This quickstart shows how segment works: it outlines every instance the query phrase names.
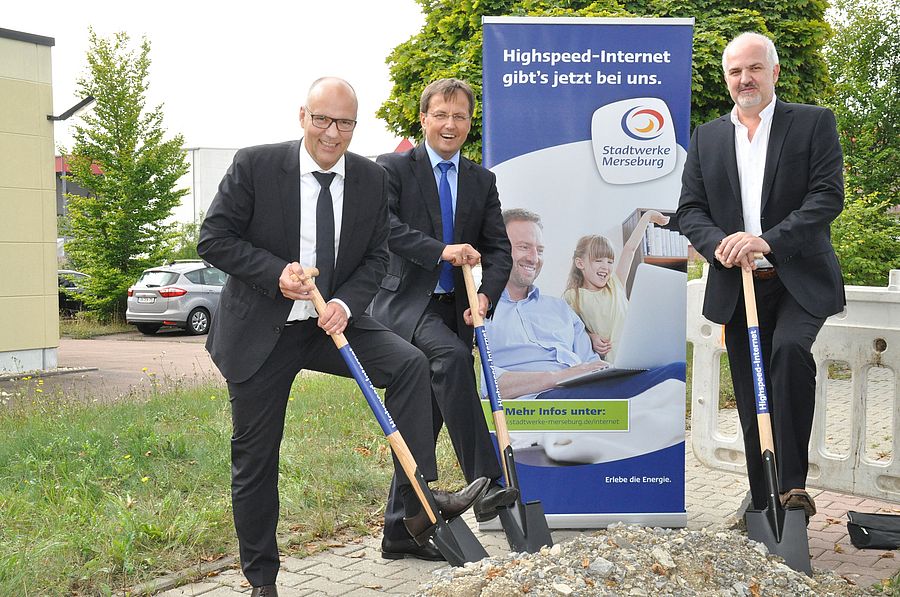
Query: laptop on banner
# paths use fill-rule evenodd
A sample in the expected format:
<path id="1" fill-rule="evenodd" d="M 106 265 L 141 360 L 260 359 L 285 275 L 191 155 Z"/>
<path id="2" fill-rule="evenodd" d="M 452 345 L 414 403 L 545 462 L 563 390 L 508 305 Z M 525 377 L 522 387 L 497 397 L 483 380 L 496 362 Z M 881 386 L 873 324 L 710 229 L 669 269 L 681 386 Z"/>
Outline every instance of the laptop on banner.
<path id="1" fill-rule="evenodd" d="M 577 385 L 595 380 L 639 373 L 650 369 L 685 360 L 686 324 L 686 289 L 687 275 L 682 272 L 648 264 L 640 263 L 636 270 L 630 296 L 628 309 L 615 362 L 605 369 L 573 375 L 560 381 L 558 385 L 565 386 Z"/>

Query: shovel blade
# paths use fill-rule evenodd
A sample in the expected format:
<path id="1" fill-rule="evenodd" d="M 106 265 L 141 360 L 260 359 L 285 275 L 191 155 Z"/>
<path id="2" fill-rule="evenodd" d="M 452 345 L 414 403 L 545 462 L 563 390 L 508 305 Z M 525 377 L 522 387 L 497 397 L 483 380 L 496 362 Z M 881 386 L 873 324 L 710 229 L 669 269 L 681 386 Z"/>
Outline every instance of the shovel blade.
<path id="1" fill-rule="evenodd" d="M 748 510 L 745 514 L 745 519 L 747 526 L 748 537 L 753 540 L 764 544 L 771 553 L 782 557 L 790 568 L 804 573 L 811 577 L 812 573 L 805 513 L 802 508 L 795 508 L 784 510 L 783 527 L 779 530 L 771 522 L 779 517 L 768 508 L 761 510 Z"/>
<path id="2" fill-rule="evenodd" d="M 541 501 L 532 501 L 525 504 L 517 503 L 499 510 L 500 520 L 510 547 L 514 551 L 519 552 L 538 553 L 543 546 L 552 547 L 553 541 L 542 506 Z"/>
<path id="3" fill-rule="evenodd" d="M 503 457 L 510 485 L 520 490 L 519 496 L 513 505 L 499 510 L 501 523 L 511 549 L 518 552 L 537 553 L 544 546 L 553 547 L 553 542 L 541 501 L 536 500 L 523 503 L 517 475 L 515 459 L 511 446 L 507 446 L 503 453 Z"/>
<path id="4" fill-rule="evenodd" d="M 525 536 L 527 544 L 527 551 L 530 553 L 537 553 L 543 546 L 550 547 L 554 546 L 552 538 L 545 515 L 541 501 L 532 501 L 524 504 L 525 516 Z"/>
<path id="5" fill-rule="evenodd" d="M 511 550 L 517 552 L 529 552 L 522 521 L 516 504 L 512 506 L 500 509 L 499 514 L 500 521 Z"/>
<path id="6" fill-rule="evenodd" d="M 457 517 L 448 522 L 439 519 L 433 539 L 435 544 L 450 565 L 457 566 L 462 566 L 469 562 L 476 562 L 488 556 L 487 552 L 461 517 Z"/>

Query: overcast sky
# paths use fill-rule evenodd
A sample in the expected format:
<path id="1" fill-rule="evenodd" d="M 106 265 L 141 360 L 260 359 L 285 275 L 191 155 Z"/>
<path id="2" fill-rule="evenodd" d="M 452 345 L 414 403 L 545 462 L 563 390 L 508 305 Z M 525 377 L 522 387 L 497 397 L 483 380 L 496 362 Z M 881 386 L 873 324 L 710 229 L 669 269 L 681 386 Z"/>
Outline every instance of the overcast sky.
<path id="1" fill-rule="evenodd" d="M 28 2 L 24 1 L 6 2 L 0 18 L 0 27 L 54 38 L 53 60 L 54 113 L 58 114 L 78 102 L 74 81 L 85 71 L 89 25 L 102 37 L 126 30 L 136 49 L 142 35 L 151 41 L 151 64 L 148 106 L 164 103 L 165 127 L 170 134 L 182 133 L 187 147 L 240 147 L 301 137 L 297 115 L 310 83 L 321 75 L 335 75 L 347 79 L 356 89 L 360 100 L 359 121 L 350 150 L 369 156 L 393 150 L 399 141 L 373 113 L 389 95 L 391 84 L 385 58 L 394 47 L 419 32 L 425 20 L 415 0 L 332 0 L 328 2 L 255 0 L 250 2 L 191 0 L 136 3 L 120 0 Z M 70 124 L 56 123 L 56 144 L 71 148 Z"/>

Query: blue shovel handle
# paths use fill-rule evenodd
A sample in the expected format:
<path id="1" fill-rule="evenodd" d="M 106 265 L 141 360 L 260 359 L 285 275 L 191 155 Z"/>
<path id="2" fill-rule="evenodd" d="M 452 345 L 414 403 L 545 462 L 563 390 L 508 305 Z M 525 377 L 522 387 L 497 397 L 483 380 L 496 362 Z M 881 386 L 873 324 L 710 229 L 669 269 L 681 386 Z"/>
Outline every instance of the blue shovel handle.
<path id="1" fill-rule="evenodd" d="M 371 381 L 351 347 L 343 333 L 339 333 L 331 336 L 338 350 L 366 399 L 385 435 L 390 436 L 397 432 L 397 428 L 390 414 L 375 389 Z M 312 300 L 319 316 L 323 315 L 327 305 L 316 287 L 312 293 Z M 314 268 L 309 268 L 305 273 L 312 278 L 318 271 Z"/>
<path id="2" fill-rule="evenodd" d="M 390 437 L 397 432 L 397 428 L 390 414 L 375 389 L 370 379 L 349 344 L 343 333 L 331 335 L 335 344 L 366 399 L 385 435 Z M 321 318 L 327 306 L 318 289 L 314 288 L 312 292 L 312 301 L 317 312 Z M 318 270 L 314 268 L 306 268 L 302 276 L 292 275 L 297 281 L 313 278 L 318 275 Z"/>
<path id="3" fill-rule="evenodd" d="M 479 304 L 472 274 L 472 267 L 465 263 L 462 267 L 475 334 L 476 341 L 481 359 L 481 363 L 491 407 L 494 413 L 503 410 L 502 402 L 494 373 L 492 357 L 488 340 L 484 327 L 483 319 L 479 311 Z"/>
<path id="4" fill-rule="evenodd" d="M 381 399 L 377 394 L 373 385 L 343 333 L 331 335 L 334 342 L 351 373 L 364 395 L 408 479 L 431 523 L 438 523 L 438 517 L 432 505 L 433 497 L 429 500 L 422 488 L 424 482 L 420 483 L 417 479 L 417 465 L 406 443 Z M 314 287 L 311 294 L 313 303 L 318 314 L 322 317 L 327 306 L 318 289 Z M 305 281 L 318 275 L 317 268 L 305 268 L 302 276 L 292 275 L 297 281 L 301 280 Z"/>
<path id="5" fill-rule="evenodd" d="M 376 392 L 372 383 L 343 334 L 336 334 L 333 338 L 341 355 L 365 397 L 385 436 L 389 436 L 397 432 L 397 428 L 389 412 Z"/>
<path id="6" fill-rule="evenodd" d="M 491 406 L 497 440 L 501 454 L 505 453 L 510 447 L 509 433 L 501 398 L 494 371 L 492 358 L 482 316 L 479 311 L 479 304 L 470 265 L 464 263 L 462 267 L 473 324 L 489 399 Z M 512 484 L 511 474 L 505 458 L 501 458 L 505 478 L 508 484 Z"/>
<path id="7" fill-rule="evenodd" d="M 485 381 L 487 392 L 493 413 L 503 411 L 503 405 L 493 368 L 493 364 L 492 357 L 488 340 L 483 324 L 475 327 L 475 337 L 481 359 L 481 363 Z"/>

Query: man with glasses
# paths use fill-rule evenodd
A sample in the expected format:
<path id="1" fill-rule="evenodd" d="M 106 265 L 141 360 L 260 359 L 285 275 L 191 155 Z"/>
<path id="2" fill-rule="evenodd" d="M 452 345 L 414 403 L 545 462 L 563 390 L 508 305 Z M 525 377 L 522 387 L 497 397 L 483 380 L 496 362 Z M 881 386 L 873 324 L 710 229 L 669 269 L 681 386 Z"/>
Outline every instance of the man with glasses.
<path id="1" fill-rule="evenodd" d="M 232 501 L 243 572 L 253 587 L 252 597 L 278 595 L 274 584 L 280 564 L 275 532 L 278 520 L 278 458 L 289 393 L 298 371 L 306 369 L 350 377 L 350 373 L 329 336 L 344 332 L 375 386 L 386 387 L 385 404 L 427 481 L 437 478 L 432 432 L 428 364 L 423 353 L 364 313 L 385 273 L 389 227 L 386 172 L 369 160 L 347 151 L 356 124 L 357 98 L 351 86 L 340 78 L 322 78 L 313 83 L 299 115 L 304 134 L 302 140 L 240 149 L 224 178 L 200 229 L 199 255 L 229 274 L 207 341 L 207 349 L 228 383 L 232 414 Z M 431 524 L 395 458 L 395 476 L 410 533 L 426 538 Z M 448 519 L 465 511 L 488 485 L 485 478 L 456 493 L 434 492 L 437 504 Z M 313 285 L 301 274 L 312 265 L 321 271 L 316 283 L 328 306 L 319 318 L 310 299 Z"/>
<path id="2" fill-rule="evenodd" d="M 391 231 L 389 240 L 390 264 L 372 306 L 372 315 L 424 352 L 430 364 L 433 405 L 433 441 L 445 422 L 459 462 L 467 481 L 486 476 L 493 481 L 473 506 L 477 521 L 485 521 L 497 516 L 497 509 L 515 502 L 517 491 L 497 484 L 501 472 L 476 389 L 473 356 L 473 331 L 464 281 L 459 265 L 483 265 L 478 297 L 481 316 L 489 316 L 504 287 L 511 267 L 510 247 L 504 227 L 494 174 L 461 155 L 460 151 L 468 135 L 475 106 L 471 86 L 457 79 L 440 79 L 427 86 L 420 97 L 420 118 L 425 142 L 408 152 L 382 155 L 377 160 L 388 172 Z M 412 557 L 434 560 L 440 555 L 416 545 L 400 523 L 402 510 L 393 486 L 386 511 L 382 553 L 385 558 Z"/>

